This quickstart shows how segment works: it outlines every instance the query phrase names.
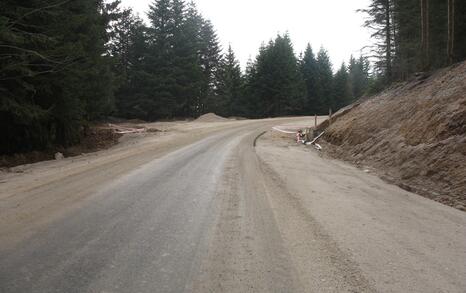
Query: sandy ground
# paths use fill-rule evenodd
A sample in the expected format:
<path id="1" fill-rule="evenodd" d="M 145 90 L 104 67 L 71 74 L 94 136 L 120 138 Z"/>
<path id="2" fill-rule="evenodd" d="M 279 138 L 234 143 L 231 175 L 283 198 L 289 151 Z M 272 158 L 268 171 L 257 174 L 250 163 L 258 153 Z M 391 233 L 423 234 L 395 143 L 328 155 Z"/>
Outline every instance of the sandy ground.
<path id="1" fill-rule="evenodd" d="M 269 197 L 276 221 L 305 288 L 311 288 L 310 292 L 463 292 L 466 285 L 466 213 L 406 191 L 394 185 L 388 184 L 367 170 L 359 169 L 342 162 L 326 158 L 314 149 L 295 144 L 289 136 L 269 131 L 258 143 L 257 152 L 268 181 Z"/>
<path id="2" fill-rule="evenodd" d="M 466 214 L 386 183 L 374 175 L 341 162 L 324 158 L 314 149 L 293 143 L 294 135 L 271 131 L 273 125 L 285 130 L 314 123 L 312 118 L 288 118 L 249 121 L 160 123 L 152 126 L 166 131 L 149 134 L 125 136 L 120 145 L 106 151 L 80 157 L 19 167 L 20 173 L 1 174 L 0 188 L 0 291 L 6 292 L 462 292 L 466 287 Z"/>
<path id="3" fill-rule="evenodd" d="M 217 132 L 243 125 L 248 122 L 244 121 L 202 122 L 183 122 L 163 122 L 139 124 L 148 128 L 155 128 L 161 131 L 155 133 L 127 134 L 120 139 L 120 143 L 111 149 L 69 158 L 58 161 L 49 161 L 15 167 L 7 171 L 0 171 L 0 243 L 4 243 L 11 238 L 24 237 L 34 231 L 34 225 L 44 224 L 65 213 L 108 182 L 116 179 L 152 160 L 156 159 Z M 24 230 L 25 233 L 18 233 Z"/>

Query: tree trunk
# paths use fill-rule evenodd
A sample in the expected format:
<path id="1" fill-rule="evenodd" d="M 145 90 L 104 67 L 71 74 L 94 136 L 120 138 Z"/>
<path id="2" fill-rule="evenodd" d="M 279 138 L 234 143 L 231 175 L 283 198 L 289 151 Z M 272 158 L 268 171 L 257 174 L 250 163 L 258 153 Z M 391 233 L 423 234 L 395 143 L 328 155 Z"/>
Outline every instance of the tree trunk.
<path id="1" fill-rule="evenodd" d="M 448 61 L 451 65 L 454 61 L 454 43 L 455 23 L 455 0 L 448 0 L 448 34 L 447 51 Z"/>
<path id="2" fill-rule="evenodd" d="M 386 47 L 387 45 L 386 52 L 386 73 L 388 81 L 389 82 L 391 81 L 392 77 L 392 51 L 391 53 L 392 47 L 392 38 L 391 40 L 392 32 L 391 11 L 391 9 L 390 0 L 386 0 L 386 10 L 385 14 L 386 24 L 385 31 L 386 29 Z"/>
<path id="3" fill-rule="evenodd" d="M 429 7 L 428 0 L 421 0 L 421 30 L 422 28 L 421 36 L 422 64 L 422 70 L 428 70 L 429 68 L 430 55 L 429 52 Z"/>

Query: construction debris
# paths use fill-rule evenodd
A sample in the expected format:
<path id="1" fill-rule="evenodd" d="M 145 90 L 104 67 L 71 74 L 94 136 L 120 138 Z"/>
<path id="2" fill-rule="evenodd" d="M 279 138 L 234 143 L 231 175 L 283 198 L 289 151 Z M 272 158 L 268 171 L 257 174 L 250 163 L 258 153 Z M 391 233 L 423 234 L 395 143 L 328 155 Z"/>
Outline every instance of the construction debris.
<path id="1" fill-rule="evenodd" d="M 317 143 L 317 142 L 324 134 L 324 132 L 321 132 L 320 134 L 316 136 L 314 135 L 316 132 L 314 128 L 306 128 L 299 126 L 276 126 L 272 128 L 272 129 L 279 132 L 287 134 L 294 134 L 296 137 L 296 143 L 301 144 L 301 143 L 305 145 L 313 145 L 315 149 L 320 150 L 318 151 L 322 150 L 322 146 Z M 292 129 L 297 129 L 293 131 L 292 130 Z"/>
<path id="2" fill-rule="evenodd" d="M 321 133 L 310 142 L 307 142 L 306 145 L 312 145 L 319 151 L 323 150 L 322 149 L 321 145 L 320 145 L 316 142 L 326 133 L 324 132 Z"/>
<path id="3" fill-rule="evenodd" d="M 147 132 L 147 128 L 143 127 L 139 128 L 126 127 L 121 125 L 109 124 L 109 127 L 115 130 L 115 133 L 120 134 L 140 133 Z"/>

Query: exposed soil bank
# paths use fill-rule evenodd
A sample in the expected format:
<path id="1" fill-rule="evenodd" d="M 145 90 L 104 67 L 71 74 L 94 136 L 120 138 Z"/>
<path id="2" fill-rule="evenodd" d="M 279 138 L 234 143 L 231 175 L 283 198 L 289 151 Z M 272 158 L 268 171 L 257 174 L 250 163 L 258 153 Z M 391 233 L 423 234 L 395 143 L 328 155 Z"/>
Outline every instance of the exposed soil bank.
<path id="1" fill-rule="evenodd" d="M 464 210 L 466 205 L 466 62 L 439 71 L 428 77 L 400 84 L 370 99 L 354 105 L 350 110 L 345 109 L 326 130 L 324 138 L 328 143 L 324 149 L 334 157 L 350 161 L 365 168 L 371 167 L 385 179 L 406 189 L 451 206 Z"/>
<path id="2" fill-rule="evenodd" d="M 110 148 L 118 143 L 119 139 L 122 135 L 115 132 L 114 130 L 107 127 L 99 126 L 92 126 L 87 132 L 79 144 L 67 148 L 61 147 L 57 147 L 42 151 L 36 151 L 25 153 L 20 153 L 12 155 L 6 155 L 0 156 L 0 168 L 9 168 L 21 165 L 34 163 L 43 161 L 52 160 L 54 159 L 56 153 L 60 153 L 64 155 L 64 157 L 72 157 L 87 153 L 90 153 Z"/>

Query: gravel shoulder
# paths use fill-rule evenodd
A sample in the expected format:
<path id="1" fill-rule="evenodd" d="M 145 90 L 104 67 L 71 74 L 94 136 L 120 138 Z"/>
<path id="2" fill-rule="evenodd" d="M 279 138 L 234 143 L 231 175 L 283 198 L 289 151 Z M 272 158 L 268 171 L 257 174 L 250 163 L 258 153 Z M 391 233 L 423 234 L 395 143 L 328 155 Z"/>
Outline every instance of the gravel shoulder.
<path id="1" fill-rule="evenodd" d="M 339 161 L 326 158 L 312 148 L 296 145 L 289 135 L 269 132 L 259 140 L 256 149 L 265 173 L 270 180 L 268 185 L 272 190 L 278 187 L 284 192 L 269 192 L 270 198 L 283 237 L 290 247 L 290 253 L 302 280 L 309 282 L 307 288 L 319 288 L 319 292 L 339 292 L 343 291 L 358 292 L 374 291 L 381 292 L 463 292 L 466 287 L 466 213 L 406 191 L 385 182 L 376 176 Z"/>

